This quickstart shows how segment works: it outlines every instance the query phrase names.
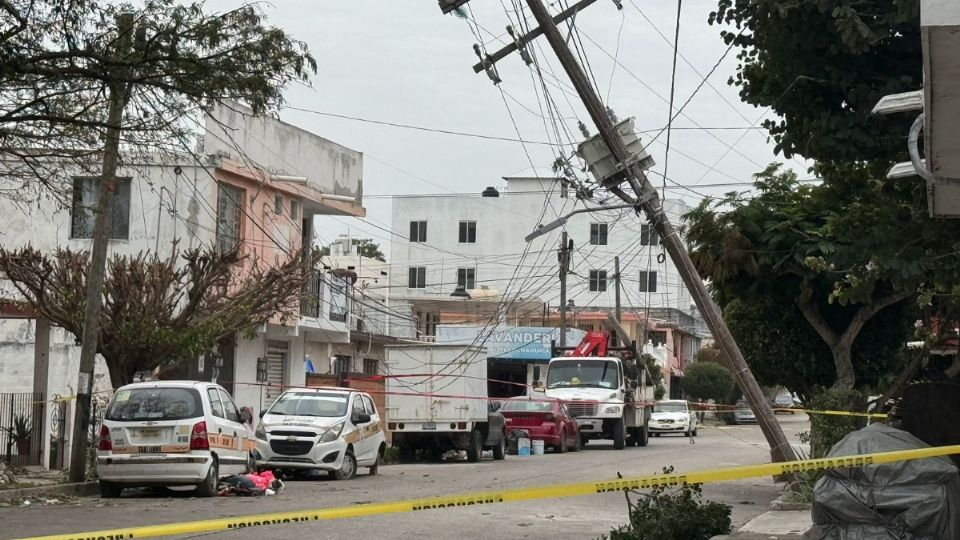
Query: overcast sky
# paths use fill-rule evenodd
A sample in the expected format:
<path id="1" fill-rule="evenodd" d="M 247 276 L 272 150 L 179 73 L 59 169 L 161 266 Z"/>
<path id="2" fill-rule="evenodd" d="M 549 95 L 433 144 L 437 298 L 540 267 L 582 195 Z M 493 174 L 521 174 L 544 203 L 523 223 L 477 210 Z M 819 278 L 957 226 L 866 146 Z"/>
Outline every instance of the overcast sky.
<path id="1" fill-rule="evenodd" d="M 472 0 L 472 20 L 441 14 L 435 0 L 279 0 L 265 7 L 271 23 L 307 42 L 320 67 L 311 88 L 293 87 L 286 95 L 291 107 L 376 120 L 510 138 L 541 142 L 555 139 L 552 124 L 539 116 L 544 100 L 528 67 L 516 53 L 498 64 L 503 95 L 484 74 L 474 74 L 471 67 L 477 60 L 472 48 L 479 32 L 488 53 L 501 48 L 514 5 L 525 4 L 525 0 Z M 488 140 L 382 126 L 287 109 L 281 119 L 364 153 L 364 202 L 368 218 L 325 218 L 318 221 L 318 237 L 325 244 L 343 233 L 372 237 L 389 253 L 390 198 L 376 196 L 417 193 L 480 192 L 485 186 L 502 186 L 502 176 L 537 173 L 548 175 L 557 150 L 548 145 Z M 623 0 L 624 9 L 618 12 L 612 0 L 599 0 L 576 17 L 580 40 L 602 96 L 621 118 L 634 116 L 638 130 L 659 130 L 667 124 L 673 47 L 657 31 L 673 41 L 677 3 L 663 0 Z M 778 160 L 764 130 L 702 130 L 697 127 L 743 128 L 757 125 L 766 111 L 741 103 L 736 88 L 726 85 L 736 68 L 736 49 L 728 55 L 673 124 L 668 177 L 700 194 L 715 195 L 747 186 L 702 187 L 697 185 L 744 182 L 771 161 Z M 688 0 L 683 3 L 679 42 L 680 58 L 677 65 L 675 108 L 683 104 L 727 49 L 719 36 L 720 28 L 707 24 L 708 13 L 716 7 L 716 0 Z M 546 41 L 540 37 L 536 49 L 551 98 L 557 103 L 567 129 L 577 135 L 576 118 L 587 121 L 591 132 L 596 132 Z M 664 173 L 666 134 L 648 148 L 657 162 L 654 172 Z M 681 196 L 694 205 L 700 196 L 668 182 L 667 198 Z M 789 162 L 804 177 L 809 176 L 800 161 Z M 222 9 L 236 2 L 215 2 L 209 7 Z M 656 132 L 643 135 L 645 144 Z M 653 175 L 658 186 L 663 178 Z"/>

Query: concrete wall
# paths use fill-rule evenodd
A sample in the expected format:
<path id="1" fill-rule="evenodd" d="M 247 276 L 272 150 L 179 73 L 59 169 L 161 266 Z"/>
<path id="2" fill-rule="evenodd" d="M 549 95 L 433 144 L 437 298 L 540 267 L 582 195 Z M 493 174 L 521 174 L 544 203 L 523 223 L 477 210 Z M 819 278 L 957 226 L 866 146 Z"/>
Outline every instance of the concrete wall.
<path id="1" fill-rule="evenodd" d="M 251 116 L 250 110 L 238 105 L 230 108 L 218 107 L 213 114 L 216 119 L 235 129 L 228 132 L 212 118 L 206 118 L 206 134 L 204 138 L 204 150 L 205 154 L 231 156 L 235 159 L 249 160 L 272 173 L 306 177 L 309 186 L 324 193 L 355 197 L 355 204 L 360 205 L 362 201 L 362 190 L 363 166 L 361 153 L 275 119 Z"/>
<path id="2" fill-rule="evenodd" d="M 394 237 L 391 248 L 393 270 L 390 280 L 394 295 L 449 295 L 457 285 L 457 268 L 476 268 L 476 287 L 487 286 L 502 293 L 506 288 L 527 245 L 523 238 L 540 223 L 546 223 L 582 205 L 573 198 L 563 199 L 548 182 L 530 179 L 510 180 L 506 191 L 496 198 L 477 195 L 447 197 L 443 196 L 404 197 L 394 199 L 391 228 L 405 238 Z M 656 261 L 662 246 L 645 246 L 640 243 L 641 220 L 630 212 L 608 211 L 603 213 L 578 214 L 568 221 L 566 229 L 574 242 L 573 269 L 577 274 L 568 277 L 568 297 L 578 306 L 612 307 L 615 303 L 613 281 L 615 255 L 620 255 L 624 306 L 672 307 L 689 312 L 691 298 L 670 258 L 663 263 Z M 512 292 L 521 291 L 524 298 L 540 298 L 554 306 L 558 304 L 559 288 L 555 273 L 560 234 L 560 228 L 531 242 Z M 411 266 L 425 266 L 427 289 L 407 289 L 408 278 L 407 269 Z M 408 241 L 409 223 L 421 220 L 428 221 L 426 245 Z M 607 292 L 592 292 L 588 289 L 590 269 L 607 270 Z M 608 223 L 608 245 L 590 245 L 590 224 Z M 458 243 L 460 220 L 476 222 L 476 244 Z M 657 291 L 653 293 L 640 292 L 639 271 L 657 271 Z M 688 207 L 681 201 L 665 201 L 667 215 L 676 223 Z M 552 189 L 553 195 L 547 198 L 544 192 Z"/>

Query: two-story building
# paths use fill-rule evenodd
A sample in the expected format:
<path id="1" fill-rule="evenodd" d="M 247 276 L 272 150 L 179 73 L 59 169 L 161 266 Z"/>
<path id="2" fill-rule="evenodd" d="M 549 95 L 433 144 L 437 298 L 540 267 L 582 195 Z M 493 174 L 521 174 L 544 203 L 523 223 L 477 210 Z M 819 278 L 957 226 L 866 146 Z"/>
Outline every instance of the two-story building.
<path id="1" fill-rule="evenodd" d="M 312 246 L 314 215 L 362 216 L 363 154 L 273 118 L 253 116 L 239 106 L 217 109 L 207 121 L 198 154 L 123 161 L 115 198 L 109 255 L 132 255 L 145 250 L 168 256 L 172 250 L 203 246 L 221 250 L 239 249 L 247 265 L 256 260 L 261 265 L 281 264 L 298 251 Z M 331 358 L 335 345 L 350 343 L 349 276 L 319 268 L 300 302 L 298 318 L 275 319 L 225 341 L 215 351 L 166 372 L 143 375 L 216 380 L 233 393 L 238 405 L 258 411 L 269 404 L 285 386 L 303 386 L 310 363 L 310 351 L 320 358 Z M 80 351 L 77 338 L 29 312 L 4 310 L 8 318 L 0 319 L 0 393 L 27 393 L 45 400 L 54 395 L 69 396 L 75 393 Z M 71 207 L 61 207 L 48 198 L 32 206 L 17 206 L 0 198 L 0 210 L 6 218 L 2 243 L 8 250 L 29 244 L 48 253 L 60 248 L 90 250 L 99 179 L 67 174 L 62 180 L 73 193 Z M 30 461 L 48 463 L 51 430 L 47 425 L 34 448 L 43 447 Z M 104 396 L 111 390 L 104 363 L 97 359 L 95 391 Z M 0 282 L 0 299 L 19 300 L 10 283 Z M 49 417 L 47 410 L 24 409 L 40 425 Z M 70 433 L 69 422 L 54 429 L 61 441 Z"/>

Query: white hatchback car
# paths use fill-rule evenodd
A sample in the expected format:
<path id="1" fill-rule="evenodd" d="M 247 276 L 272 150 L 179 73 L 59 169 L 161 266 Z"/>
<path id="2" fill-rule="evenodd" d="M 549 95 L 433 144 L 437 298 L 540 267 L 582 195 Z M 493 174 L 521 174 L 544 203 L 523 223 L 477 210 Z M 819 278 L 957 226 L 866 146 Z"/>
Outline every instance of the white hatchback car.
<path id="1" fill-rule="evenodd" d="M 352 478 L 360 467 L 368 467 L 371 474 L 376 474 L 386 449 L 385 433 L 376 406 L 369 394 L 347 388 L 320 387 L 288 390 L 281 394 L 269 409 L 261 412 L 261 421 L 256 428 L 257 448 L 257 467 L 261 469 L 282 470 L 314 470 L 327 471 L 334 479 L 343 480 Z"/>
<path id="2" fill-rule="evenodd" d="M 97 455 L 97 469 L 102 497 L 118 497 L 124 487 L 196 485 L 200 496 L 216 496 L 219 477 L 250 472 L 255 464 L 253 456 L 254 443 L 248 427 L 229 394 L 217 384 L 206 382 L 182 381 L 156 381 L 126 385 L 117 390 L 107 407 L 100 430 Z"/>

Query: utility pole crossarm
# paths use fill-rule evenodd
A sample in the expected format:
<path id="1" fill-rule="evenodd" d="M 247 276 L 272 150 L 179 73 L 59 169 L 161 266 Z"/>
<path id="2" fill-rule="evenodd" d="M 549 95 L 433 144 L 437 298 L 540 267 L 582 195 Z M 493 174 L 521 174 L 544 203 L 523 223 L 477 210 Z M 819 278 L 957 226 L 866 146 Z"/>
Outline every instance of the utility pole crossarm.
<path id="1" fill-rule="evenodd" d="M 516 41 L 507 45 L 503 48 L 490 55 L 487 59 L 492 65 L 503 59 L 512 53 L 518 50 L 518 41 L 520 47 L 524 47 L 536 38 L 543 34 L 542 26 L 532 30 L 529 34 L 518 37 Z M 556 23 L 560 23 L 593 3 L 597 0 L 581 0 L 560 13 L 552 19 Z M 486 66 L 484 62 L 479 62 L 472 67 L 476 74 L 484 70 Z"/>

